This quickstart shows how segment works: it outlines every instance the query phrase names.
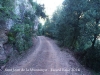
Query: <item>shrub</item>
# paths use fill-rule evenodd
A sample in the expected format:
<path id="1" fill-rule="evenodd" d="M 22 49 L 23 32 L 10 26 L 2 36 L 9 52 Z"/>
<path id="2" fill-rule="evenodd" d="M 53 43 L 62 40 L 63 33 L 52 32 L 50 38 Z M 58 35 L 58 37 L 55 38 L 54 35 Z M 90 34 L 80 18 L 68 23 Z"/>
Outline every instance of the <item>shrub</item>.
<path id="1" fill-rule="evenodd" d="M 32 46 L 32 41 L 31 43 L 32 38 L 32 34 L 33 34 L 31 30 L 32 30 L 32 27 L 28 24 L 18 24 L 14 25 L 8 35 L 9 41 L 8 42 L 12 44 L 13 44 L 13 46 L 17 49 L 19 53 L 21 53 L 25 50 L 26 50 L 30 47 Z"/>
<path id="2" fill-rule="evenodd" d="M 98 72 L 100 71 L 100 49 L 94 48 L 89 48 L 85 51 L 87 51 L 86 55 L 85 55 L 83 63 L 88 67 Z"/>

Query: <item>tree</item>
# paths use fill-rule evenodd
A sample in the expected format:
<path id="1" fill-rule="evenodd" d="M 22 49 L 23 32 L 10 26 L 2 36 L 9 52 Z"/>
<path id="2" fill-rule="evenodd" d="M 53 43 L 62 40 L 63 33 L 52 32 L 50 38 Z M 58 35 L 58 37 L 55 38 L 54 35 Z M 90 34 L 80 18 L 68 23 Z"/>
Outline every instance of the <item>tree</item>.
<path id="1" fill-rule="evenodd" d="M 43 18 L 44 19 L 47 17 L 44 11 L 45 7 L 44 9 L 44 3 L 43 5 L 39 4 L 36 4 L 38 3 L 31 1 L 33 0 L 29 0 L 29 1 L 32 6 L 34 10 L 36 15 L 39 17 Z"/>
<path id="2" fill-rule="evenodd" d="M 41 23 L 38 25 L 38 30 L 37 35 L 40 36 L 43 34 L 43 29 L 42 31 L 43 27 Z"/>
<path id="3" fill-rule="evenodd" d="M 57 41 L 58 39 L 59 44 L 62 46 L 70 48 L 75 52 L 76 56 L 78 56 L 78 60 L 79 59 L 87 66 L 91 68 L 96 71 L 100 71 L 99 69 L 100 65 L 99 66 L 100 60 L 100 50 L 99 52 L 100 48 L 100 40 L 99 42 L 98 38 L 100 35 L 100 8 L 99 10 L 100 4 L 100 0 L 95 0 L 97 1 L 93 0 L 64 0 L 63 4 L 60 10 L 59 9 L 54 12 L 53 17 L 49 20 L 51 21 L 46 21 L 45 26 L 46 27 L 44 27 L 46 31 L 44 32 L 50 34 L 49 38 L 50 37 L 54 37 Z M 98 46 L 99 44 L 99 48 Z"/>
<path id="4" fill-rule="evenodd" d="M 0 0 L 0 20 L 4 21 L 5 20 L 9 18 L 13 18 L 14 14 L 13 12 L 14 6 L 13 4 L 14 0 Z"/>

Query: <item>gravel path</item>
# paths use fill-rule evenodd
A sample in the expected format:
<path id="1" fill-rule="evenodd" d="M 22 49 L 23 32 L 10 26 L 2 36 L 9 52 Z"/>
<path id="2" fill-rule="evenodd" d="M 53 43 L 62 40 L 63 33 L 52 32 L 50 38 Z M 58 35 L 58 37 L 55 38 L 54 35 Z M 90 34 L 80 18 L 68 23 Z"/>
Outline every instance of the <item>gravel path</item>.
<path id="1" fill-rule="evenodd" d="M 91 75 L 90 72 L 80 65 L 77 61 L 70 53 L 63 51 L 61 51 L 59 47 L 56 45 L 54 41 L 49 38 L 43 36 L 39 36 L 38 38 L 37 36 L 38 42 L 36 46 L 36 47 L 35 51 L 33 46 L 31 49 L 31 53 L 30 51 L 29 54 L 21 61 L 15 65 L 9 68 L 5 68 L 5 71 L 3 71 L 2 75 Z"/>

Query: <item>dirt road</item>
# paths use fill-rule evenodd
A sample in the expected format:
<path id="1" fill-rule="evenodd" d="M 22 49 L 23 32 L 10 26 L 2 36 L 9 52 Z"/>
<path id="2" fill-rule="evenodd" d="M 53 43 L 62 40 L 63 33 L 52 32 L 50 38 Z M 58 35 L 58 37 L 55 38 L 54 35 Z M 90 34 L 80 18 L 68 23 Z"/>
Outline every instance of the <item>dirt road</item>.
<path id="1" fill-rule="evenodd" d="M 9 68 L 6 68 L 3 74 L 1 75 L 92 75 L 83 67 L 82 67 L 70 53 L 63 51 L 61 51 L 59 47 L 56 45 L 54 41 L 48 38 L 43 36 L 39 36 L 38 38 L 37 36 L 38 42 L 36 46 L 36 47 L 35 51 L 34 48 L 32 48 L 30 49 L 34 51 L 32 52 L 25 58 L 16 65 L 13 66 Z"/>

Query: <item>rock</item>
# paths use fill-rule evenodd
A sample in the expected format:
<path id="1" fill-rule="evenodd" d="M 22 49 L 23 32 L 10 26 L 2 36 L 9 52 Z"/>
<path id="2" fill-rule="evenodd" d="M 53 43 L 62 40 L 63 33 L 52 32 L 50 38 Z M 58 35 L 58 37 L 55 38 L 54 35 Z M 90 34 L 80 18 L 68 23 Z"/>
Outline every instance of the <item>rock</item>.
<path id="1" fill-rule="evenodd" d="M 5 52 L 6 56 L 11 56 L 11 54 L 13 51 L 13 46 L 9 44 L 5 44 L 4 47 Z"/>
<path id="2" fill-rule="evenodd" d="M 1 45 L 0 47 L 0 60 L 3 61 L 6 59 L 6 55 L 5 54 L 4 49 Z"/>
<path id="3" fill-rule="evenodd" d="M 3 71 L 5 69 L 6 65 L 2 65 L 4 66 L 1 66 L 1 71 Z"/>
<path id="4" fill-rule="evenodd" d="M 5 35 L 5 30 L 0 30 L 0 60 L 3 61 L 6 59 L 6 56 L 3 45 L 8 41 L 8 38 L 6 34 Z"/>
<path id="5" fill-rule="evenodd" d="M 3 20 L 0 20 L 0 31 L 2 29 L 3 30 L 7 27 L 6 24 L 7 23 Z"/>
<path id="6" fill-rule="evenodd" d="M 0 61 L 4 61 L 6 59 L 6 55 L 5 54 L 1 55 L 0 53 Z"/>
<path id="7" fill-rule="evenodd" d="M 0 30 L 0 43 L 1 45 L 5 44 L 8 40 L 8 38 L 6 34 L 4 33 L 7 31 L 3 30 Z"/>

